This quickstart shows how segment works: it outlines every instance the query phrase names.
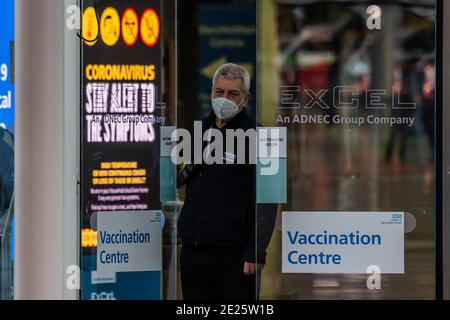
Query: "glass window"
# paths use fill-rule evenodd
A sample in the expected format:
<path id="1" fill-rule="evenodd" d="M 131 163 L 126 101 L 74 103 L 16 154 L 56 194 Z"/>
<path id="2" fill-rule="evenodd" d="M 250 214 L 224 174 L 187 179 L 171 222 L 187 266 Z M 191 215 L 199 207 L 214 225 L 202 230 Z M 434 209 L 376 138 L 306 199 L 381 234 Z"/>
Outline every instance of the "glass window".
<path id="1" fill-rule="evenodd" d="M 279 205 L 277 226 L 268 250 L 267 264 L 261 275 L 261 299 L 433 299 L 435 295 L 434 244 L 434 187 L 435 39 L 435 1 L 410 1 L 398 5 L 392 4 L 369 8 L 365 2 L 349 5 L 339 1 L 280 1 L 260 1 L 259 10 L 259 122 L 265 126 L 287 127 L 287 203 Z M 376 212 L 401 212 L 404 218 L 404 273 L 385 275 L 381 269 L 380 288 L 370 289 L 368 283 L 370 275 L 364 272 L 353 273 L 304 273 L 282 272 L 282 212 L 313 212 L 318 218 L 324 211 L 351 218 L 350 212 L 358 212 L 368 218 L 373 217 Z M 292 88 L 287 101 L 281 101 L 279 88 L 284 86 Z"/>
<path id="2" fill-rule="evenodd" d="M 13 292 L 13 227 L 12 227 L 13 215 L 14 166 L 14 85 L 13 68 L 14 18 L 14 0 L 8 0 L 0 2 L 0 10 L 1 14 L 0 25 L 0 131 L 0 258 L 0 299 L 11 299 Z"/>

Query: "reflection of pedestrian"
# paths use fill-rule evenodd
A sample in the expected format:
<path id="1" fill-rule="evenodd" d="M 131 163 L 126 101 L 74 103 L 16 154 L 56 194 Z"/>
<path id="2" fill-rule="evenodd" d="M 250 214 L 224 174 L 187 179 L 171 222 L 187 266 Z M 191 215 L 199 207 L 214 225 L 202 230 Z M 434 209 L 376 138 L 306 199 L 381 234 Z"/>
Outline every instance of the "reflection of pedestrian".
<path id="1" fill-rule="evenodd" d="M 392 127 L 389 139 L 387 144 L 385 158 L 386 162 L 390 162 L 392 160 L 394 153 L 394 149 L 398 148 L 399 157 L 402 164 L 406 163 L 405 162 L 406 158 L 408 131 L 409 128 L 407 124 L 397 124 Z M 414 117 L 415 109 L 401 109 L 400 103 L 404 104 L 408 103 L 409 104 L 413 104 L 413 98 L 406 85 L 402 85 L 402 88 L 400 89 L 400 93 L 395 93 L 397 97 L 395 98 L 395 102 L 392 109 L 392 117 Z"/>
<path id="2" fill-rule="evenodd" d="M 423 73 L 424 80 L 422 84 L 422 93 L 423 109 L 422 118 L 425 130 L 429 144 L 432 150 L 434 150 L 434 109 L 435 105 L 434 101 L 435 93 L 435 81 L 436 77 L 435 70 L 435 66 L 431 63 L 425 66 Z"/>
<path id="3" fill-rule="evenodd" d="M 430 98 L 430 99 L 426 98 L 424 99 L 423 100 L 423 109 L 422 118 L 428 142 L 431 149 L 432 150 L 434 150 L 434 99 Z"/>
<path id="4" fill-rule="evenodd" d="M 188 300 L 197 299 L 255 299 L 257 295 L 256 286 L 256 271 L 265 263 L 265 251 L 273 231 L 275 220 L 275 212 L 271 210 L 258 211 L 258 225 L 256 229 L 255 212 L 255 166 L 250 164 L 237 164 L 239 156 L 236 146 L 232 155 L 228 149 L 223 155 L 224 164 L 195 165 L 187 179 L 186 199 L 179 218 L 179 233 L 183 244 L 180 260 L 183 297 Z M 220 130 L 223 136 L 224 152 L 226 148 L 226 129 L 250 129 L 256 127 L 245 110 L 249 100 L 250 79 L 249 74 L 244 68 L 233 64 L 225 64 L 218 69 L 213 79 L 212 100 L 213 112 L 202 121 L 203 133 L 211 128 Z M 203 148 L 207 157 L 213 156 L 205 143 Z M 248 140 L 244 151 L 249 155 Z"/>

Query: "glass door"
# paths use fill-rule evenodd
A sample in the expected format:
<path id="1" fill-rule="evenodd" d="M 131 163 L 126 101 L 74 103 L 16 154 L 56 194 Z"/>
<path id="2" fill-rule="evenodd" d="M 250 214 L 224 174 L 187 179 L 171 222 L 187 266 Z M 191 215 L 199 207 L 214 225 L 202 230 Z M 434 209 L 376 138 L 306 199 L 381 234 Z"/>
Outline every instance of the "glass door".
<path id="1" fill-rule="evenodd" d="M 278 203 L 277 224 L 268 249 L 267 262 L 261 274 L 260 299 L 435 299 L 434 235 L 435 217 L 434 175 L 436 66 L 435 59 L 436 1 L 399 1 L 374 7 L 367 1 L 277 1 L 259 1 L 258 122 L 265 126 L 286 128 L 287 148 L 286 203 Z"/>

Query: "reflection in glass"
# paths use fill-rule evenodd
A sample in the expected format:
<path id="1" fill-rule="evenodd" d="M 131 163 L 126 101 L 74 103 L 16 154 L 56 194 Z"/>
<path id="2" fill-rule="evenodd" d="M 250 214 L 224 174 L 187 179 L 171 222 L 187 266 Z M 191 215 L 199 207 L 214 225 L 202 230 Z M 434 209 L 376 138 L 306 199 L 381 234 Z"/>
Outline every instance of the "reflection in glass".
<path id="1" fill-rule="evenodd" d="M 411 5 L 382 5 L 381 29 L 369 30 L 367 23 L 367 4 L 352 5 L 311 1 L 277 2 L 262 1 L 259 6 L 260 22 L 259 39 L 261 50 L 260 78 L 261 84 L 259 122 L 265 125 L 287 126 L 288 130 L 288 203 L 281 206 L 281 211 L 402 211 L 413 215 L 416 221 L 415 229 L 405 235 L 405 275 L 382 275 L 381 290 L 369 290 L 366 285 L 368 274 L 339 275 L 307 274 L 281 274 L 281 223 L 280 218 L 268 252 L 268 263 L 262 272 L 261 299 L 434 299 L 434 96 L 435 86 L 434 1 L 410 1 Z M 275 101 L 277 86 L 291 86 L 299 89 L 294 98 L 302 107 L 277 109 L 281 101 Z M 320 115 L 339 120 L 320 124 L 310 120 L 302 123 L 288 123 L 282 120 L 296 115 Z M 382 118 L 409 118 L 410 122 L 391 125 L 376 122 L 366 123 L 370 116 Z M 340 85 L 353 88 L 337 95 L 334 89 Z M 366 119 L 364 123 L 345 122 L 346 117 Z M 370 90 L 376 90 L 379 99 L 371 100 Z"/>

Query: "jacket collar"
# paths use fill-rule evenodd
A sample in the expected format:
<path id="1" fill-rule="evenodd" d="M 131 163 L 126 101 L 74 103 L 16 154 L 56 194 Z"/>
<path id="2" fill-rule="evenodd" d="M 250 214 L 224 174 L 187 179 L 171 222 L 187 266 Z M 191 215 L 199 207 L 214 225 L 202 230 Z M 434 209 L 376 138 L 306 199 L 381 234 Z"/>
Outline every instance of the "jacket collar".
<path id="1" fill-rule="evenodd" d="M 241 111 L 241 112 L 237 114 L 234 118 L 223 126 L 222 129 L 238 129 L 242 127 L 242 124 L 244 120 L 247 116 L 246 108 L 244 107 Z M 206 124 L 209 129 L 212 126 L 216 126 L 215 124 L 216 116 L 213 110 L 211 112 L 207 118 Z"/>

